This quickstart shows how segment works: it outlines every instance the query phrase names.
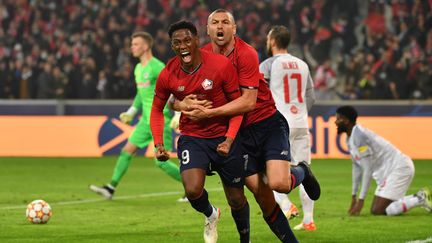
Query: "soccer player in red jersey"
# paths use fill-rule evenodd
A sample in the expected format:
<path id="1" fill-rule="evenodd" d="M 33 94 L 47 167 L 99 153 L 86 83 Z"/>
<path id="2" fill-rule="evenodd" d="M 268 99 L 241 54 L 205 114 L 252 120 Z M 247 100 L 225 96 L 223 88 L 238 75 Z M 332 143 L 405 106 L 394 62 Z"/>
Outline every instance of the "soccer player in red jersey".
<path id="1" fill-rule="evenodd" d="M 196 96 L 188 96 L 182 101 L 176 101 L 174 108 L 181 111 L 191 119 L 196 120 L 213 118 L 221 116 L 230 116 L 245 113 L 242 127 L 240 131 L 243 149 L 243 158 L 247 164 L 246 185 L 254 195 L 263 212 L 265 220 L 271 229 L 282 242 L 297 242 L 296 238 L 290 228 L 287 220 L 280 208 L 275 201 L 272 190 L 288 193 L 302 182 L 311 199 L 317 200 L 320 195 L 320 186 L 306 163 L 301 163 L 297 166 L 290 167 L 289 127 L 284 117 L 277 111 L 268 85 L 259 72 L 259 65 L 258 56 L 254 48 L 249 45 L 235 35 L 236 27 L 232 14 L 223 9 L 219 9 L 210 14 L 208 19 L 207 32 L 211 40 L 203 49 L 227 56 L 237 69 L 242 95 L 241 97 L 225 105 L 212 108 L 206 108 L 196 101 Z"/>
<path id="2" fill-rule="evenodd" d="M 241 242 L 249 242 L 249 206 L 244 193 L 244 181 L 245 165 L 241 157 L 240 142 L 235 138 L 241 124 L 243 115 L 230 116 L 223 116 L 197 121 L 191 120 L 184 116 L 180 117 L 180 127 L 181 135 L 178 141 L 178 153 L 181 175 L 186 195 L 193 208 L 206 216 L 205 221 L 204 238 L 205 242 L 217 242 L 217 222 L 221 211 L 209 203 L 207 192 L 204 188 L 206 174 L 212 171 L 217 171 L 222 181 L 228 203 L 231 208 L 232 215 L 239 231 Z M 214 107 L 221 106 L 241 96 L 239 88 L 237 72 L 232 64 L 226 57 L 199 49 L 199 41 L 196 28 L 191 22 L 181 21 L 170 26 L 169 33 L 171 40 L 171 46 L 176 55 L 161 72 L 157 80 L 150 121 L 151 128 L 155 143 L 157 160 L 166 161 L 169 157 L 163 145 L 163 109 L 171 94 L 177 99 L 181 100 L 189 94 L 195 94 L 199 99 L 211 101 Z"/>

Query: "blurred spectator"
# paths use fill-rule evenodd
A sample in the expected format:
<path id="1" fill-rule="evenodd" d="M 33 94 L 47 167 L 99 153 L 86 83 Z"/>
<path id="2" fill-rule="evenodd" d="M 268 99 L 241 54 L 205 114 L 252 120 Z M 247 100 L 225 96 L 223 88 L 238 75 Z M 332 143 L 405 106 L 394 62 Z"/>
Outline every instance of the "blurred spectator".
<path id="1" fill-rule="evenodd" d="M 108 96 L 107 87 L 108 81 L 106 73 L 103 69 L 102 71 L 99 71 L 98 80 L 97 86 L 98 98 L 103 99 L 107 98 Z"/>
<path id="2" fill-rule="evenodd" d="M 14 99 L 39 97 L 76 99 L 81 98 L 121 99 L 134 97 L 132 73 L 131 67 L 135 61 L 129 55 L 130 36 L 134 31 L 145 30 L 155 37 L 154 54 L 165 62 L 173 56 L 166 31 L 171 23 L 183 18 L 191 20 L 199 27 L 200 40 L 203 44 L 208 41 L 205 28 L 208 14 L 218 8 L 225 8 L 233 12 L 237 23 L 237 34 L 257 49 L 260 59 L 266 59 L 265 46 L 266 33 L 272 25 L 281 24 L 290 28 L 292 38 L 291 45 L 295 52 L 306 60 L 317 77 L 326 77 L 335 86 L 324 88 L 329 84 L 321 85 L 319 89 L 331 89 L 323 98 L 328 99 L 368 99 L 372 98 L 385 99 L 432 98 L 429 91 L 432 66 L 432 1 L 426 0 L 269 0 L 262 1 L 246 0 L 138 0 L 128 1 L 111 0 L 91 1 L 47 0 L 1 0 L 0 8 L 0 98 Z M 50 88 L 58 86 L 45 79 L 51 76 L 42 70 L 46 63 L 59 68 L 56 73 L 64 78 L 60 90 L 48 95 Z M 325 65 L 338 68 L 330 72 L 323 69 Z M 383 55 L 389 57 L 383 61 Z"/>
<path id="3" fill-rule="evenodd" d="M 314 79 L 315 85 L 315 91 L 316 99 L 319 100 L 332 100 L 336 98 L 336 89 L 335 91 L 336 83 L 336 75 L 330 65 L 330 60 L 326 60 L 322 65 L 318 66 Z"/>
<path id="4" fill-rule="evenodd" d="M 39 75 L 37 81 L 38 89 L 37 98 L 44 99 L 52 99 L 56 97 L 56 82 L 54 77 L 52 73 L 52 67 L 50 63 L 47 62 L 43 64 L 43 70 Z"/>
<path id="5" fill-rule="evenodd" d="M 54 67 L 53 71 L 53 75 L 55 86 L 55 98 L 59 99 L 63 99 L 66 97 L 65 88 L 67 87 L 68 81 L 67 77 L 66 76 L 61 70 L 59 67 Z"/>

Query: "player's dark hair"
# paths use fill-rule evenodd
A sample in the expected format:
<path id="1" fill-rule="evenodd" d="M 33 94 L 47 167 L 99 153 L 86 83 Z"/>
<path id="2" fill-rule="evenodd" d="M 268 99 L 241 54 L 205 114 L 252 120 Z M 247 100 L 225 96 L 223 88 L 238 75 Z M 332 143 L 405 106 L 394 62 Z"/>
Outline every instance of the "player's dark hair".
<path id="1" fill-rule="evenodd" d="M 336 113 L 337 113 L 345 117 L 351 122 L 355 124 L 357 119 L 358 115 L 357 111 L 351 106 L 342 106 L 338 108 L 337 107 Z"/>
<path id="2" fill-rule="evenodd" d="M 131 37 L 132 39 L 135 38 L 139 37 L 144 39 L 148 44 L 150 48 L 150 50 L 153 46 L 153 38 L 149 33 L 142 31 L 138 31 L 140 32 L 134 32 Z"/>
<path id="3" fill-rule="evenodd" d="M 285 26 L 279 25 L 275 26 L 273 26 L 270 31 L 270 39 L 273 39 L 275 42 L 277 48 L 280 49 L 287 49 L 290 43 L 290 33 L 288 29 Z"/>
<path id="4" fill-rule="evenodd" d="M 182 29 L 189 29 L 193 36 L 197 36 L 197 29 L 193 23 L 189 21 L 183 20 L 182 20 L 175 23 L 171 24 L 168 30 L 169 37 L 172 38 L 172 34 L 176 31 Z"/>

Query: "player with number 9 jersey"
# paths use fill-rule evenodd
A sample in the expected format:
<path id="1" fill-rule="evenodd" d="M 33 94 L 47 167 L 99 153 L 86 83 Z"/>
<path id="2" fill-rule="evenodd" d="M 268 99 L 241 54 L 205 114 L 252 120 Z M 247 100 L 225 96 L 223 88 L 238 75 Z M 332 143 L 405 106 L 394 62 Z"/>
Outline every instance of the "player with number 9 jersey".
<path id="1" fill-rule="evenodd" d="M 180 61 L 176 58 L 170 60 L 166 67 L 160 74 L 156 85 L 155 94 L 158 99 L 167 100 L 172 93 L 176 99 L 182 100 L 186 96 L 190 94 L 196 94 L 200 100 L 207 100 L 211 101 L 213 106 L 217 107 L 227 103 L 229 101 L 226 93 L 231 94 L 237 93 L 240 97 L 237 74 L 233 66 L 225 57 L 205 51 L 200 51 L 202 58 L 202 64 L 192 73 L 187 72 L 182 69 Z M 224 136 L 228 128 L 228 122 L 231 117 L 217 117 L 210 119 L 199 121 L 193 121 L 181 115 L 179 127 L 181 135 L 184 135 L 205 138 L 212 138 Z M 235 134 L 227 134 L 227 136 L 235 137 Z"/>
<path id="2" fill-rule="evenodd" d="M 244 194 L 244 177 L 245 165 L 241 159 L 240 143 L 238 139 L 234 139 L 241 125 L 243 115 L 228 116 L 195 121 L 186 117 L 182 114 L 180 118 L 180 129 L 181 135 L 178 141 L 178 155 L 181 161 L 180 170 L 186 195 L 191 205 L 196 211 L 205 215 L 204 234 L 204 242 L 217 242 L 218 235 L 217 227 L 220 211 L 210 203 L 207 192 L 204 187 L 206 174 L 211 171 L 217 171 L 222 181 L 228 203 L 240 237 L 249 243 L 249 208 L 247 200 Z M 151 129 L 154 136 L 156 151 L 156 157 L 161 160 L 167 160 L 169 156 L 164 147 L 162 138 L 163 132 L 163 108 L 171 94 L 177 99 L 183 99 L 189 95 L 196 95 L 197 99 L 212 101 L 213 106 L 221 106 L 242 96 L 239 89 L 237 72 L 232 64 L 226 57 L 199 49 L 199 43 L 198 32 L 194 24 L 188 21 L 179 21 L 171 25 L 168 32 L 171 40 L 171 46 L 176 55 L 161 72 L 156 84 L 151 116 Z"/>

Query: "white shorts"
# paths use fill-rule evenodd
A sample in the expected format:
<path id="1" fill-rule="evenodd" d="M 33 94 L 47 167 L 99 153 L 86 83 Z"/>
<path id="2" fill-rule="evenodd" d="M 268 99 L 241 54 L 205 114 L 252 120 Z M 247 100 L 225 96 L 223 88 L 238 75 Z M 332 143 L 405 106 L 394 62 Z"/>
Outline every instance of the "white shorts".
<path id="1" fill-rule="evenodd" d="M 302 161 L 306 161 L 309 164 L 311 164 L 311 155 L 310 140 L 309 129 L 307 128 L 290 128 L 290 136 L 289 136 L 291 155 L 291 163 L 295 165 Z"/>
<path id="2" fill-rule="evenodd" d="M 377 186 L 375 193 L 376 196 L 388 199 L 395 201 L 400 199 L 404 197 L 412 181 L 414 174 L 415 169 L 412 160 L 408 158 L 407 161 L 402 162 L 404 165 L 396 168 L 391 172 L 387 178 L 385 178 L 381 184 Z"/>

